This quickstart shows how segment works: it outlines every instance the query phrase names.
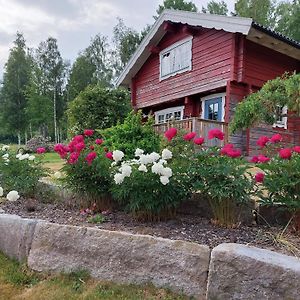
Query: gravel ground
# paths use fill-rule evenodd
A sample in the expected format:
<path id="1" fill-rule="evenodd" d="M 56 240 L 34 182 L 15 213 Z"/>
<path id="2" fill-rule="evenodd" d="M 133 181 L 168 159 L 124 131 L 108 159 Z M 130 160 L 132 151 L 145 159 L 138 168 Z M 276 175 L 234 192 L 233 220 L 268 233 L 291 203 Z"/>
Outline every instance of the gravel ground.
<path id="1" fill-rule="evenodd" d="M 282 238 L 275 237 L 282 232 L 283 229 L 279 227 L 273 227 L 261 225 L 248 226 L 242 225 L 237 228 L 232 229 L 222 228 L 213 224 L 210 220 L 196 216 L 185 214 L 178 214 L 176 219 L 170 221 L 153 223 L 147 222 L 139 222 L 133 219 L 130 215 L 123 212 L 115 211 L 108 213 L 105 217 L 105 222 L 98 224 L 93 224 L 88 222 L 89 216 L 80 214 L 79 210 L 67 208 L 61 204 L 51 204 L 35 203 L 34 207 L 34 211 L 29 212 L 25 201 L 20 200 L 15 202 L 7 202 L 0 204 L 0 208 L 6 213 L 16 214 L 27 218 L 40 219 L 55 223 L 72 225 L 87 226 L 110 230 L 124 231 L 132 233 L 146 234 L 165 238 L 185 240 L 207 245 L 213 248 L 219 244 L 231 242 L 250 245 L 268 249 L 283 253 L 300 257 L 300 236 L 296 235 L 291 232 L 287 231 Z"/>

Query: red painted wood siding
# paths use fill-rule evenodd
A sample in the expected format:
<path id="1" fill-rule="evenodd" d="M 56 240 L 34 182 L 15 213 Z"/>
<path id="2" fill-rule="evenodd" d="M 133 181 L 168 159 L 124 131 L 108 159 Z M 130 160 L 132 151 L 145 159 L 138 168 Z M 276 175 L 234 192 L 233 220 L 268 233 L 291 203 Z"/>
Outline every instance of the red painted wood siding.
<path id="1" fill-rule="evenodd" d="M 267 81 L 275 78 L 287 71 L 292 71 L 296 70 L 300 71 L 300 63 L 296 60 L 273 50 L 254 43 L 248 40 L 245 40 L 245 64 L 244 68 L 245 76 L 245 82 L 255 86 L 260 87 Z"/>
<path id="2" fill-rule="evenodd" d="M 159 54 L 152 54 L 137 74 L 135 78 L 136 86 L 136 104 L 138 108 L 154 105 L 176 99 L 195 94 L 213 88 L 217 88 L 221 86 L 226 86 L 226 81 L 230 79 L 230 68 L 232 57 L 233 34 L 213 29 L 207 29 L 194 36 L 192 43 L 192 71 L 188 71 L 168 78 L 159 82 Z M 183 33 L 177 34 L 171 33 L 167 33 L 159 45 L 161 50 L 184 38 L 189 36 Z"/>

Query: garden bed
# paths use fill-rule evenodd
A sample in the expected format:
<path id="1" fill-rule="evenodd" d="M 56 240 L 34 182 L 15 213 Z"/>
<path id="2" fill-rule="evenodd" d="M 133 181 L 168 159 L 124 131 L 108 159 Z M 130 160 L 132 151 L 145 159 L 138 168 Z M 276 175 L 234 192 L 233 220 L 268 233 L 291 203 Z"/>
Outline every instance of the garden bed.
<path id="1" fill-rule="evenodd" d="M 89 222 L 90 215 L 82 215 L 78 209 L 72 208 L 67 208 L 65 204 L 48 204 L 36 202 L 34 206 L 35 210 L 31 212 L 28 211 L 28 204 L 23 200 L 19 200 L 15 202 L 7 202 L 0 204 L 5 213 L 16 214 L 22 217 L 45 220 L 53 223 L 93 227 L 110 230 L 123 231 L 134 233 L 144 234 L 177 240 L 185 240 L 208 245 L 211 249 L 222 243 L 236 243 L 250 245 L 275 251 L 290 255 L 300 256 L 300 237 L 288 231 L 281 237 L 278 235 L 282 232 L 283 228 L 278 226 L 258 225 L 249 226 L 243 225 L 233 229 L 228 229 L 214 225 L 209 219 L 199 217 L 194 215 L 181 213 L 177 215 L 175 219 L 170 221 L 153 223 L 136 221 L 130 215 L 123 212 L 115 211 L 106 214 L 104 223 L 93 223 Z"/>

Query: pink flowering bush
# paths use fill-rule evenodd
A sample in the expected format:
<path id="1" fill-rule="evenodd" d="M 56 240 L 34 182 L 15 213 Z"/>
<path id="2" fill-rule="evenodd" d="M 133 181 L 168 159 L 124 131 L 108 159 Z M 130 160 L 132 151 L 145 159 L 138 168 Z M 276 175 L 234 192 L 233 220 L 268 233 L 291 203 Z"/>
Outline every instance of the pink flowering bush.
<path id="1" fill-rule="evenodd" d="M 107 153 L 105 152 L 103 139 L 101 140 L 94 136 L 94 130 L 88 129 L 81 135 L 75 135 L 67 145 L 59 144 L 55 145 L 54 149 L 65 162 L 63 169 L 65 175 L 61 180 L 68 188 L 85 197 L 89 203 L 85 206 L 90 206 L 96 203 L 98 210 L 105 210 L 111 207 L 112 203 L 110 193 L 111 182 L 109 169 L 111 161 L 106 157 Z"/>

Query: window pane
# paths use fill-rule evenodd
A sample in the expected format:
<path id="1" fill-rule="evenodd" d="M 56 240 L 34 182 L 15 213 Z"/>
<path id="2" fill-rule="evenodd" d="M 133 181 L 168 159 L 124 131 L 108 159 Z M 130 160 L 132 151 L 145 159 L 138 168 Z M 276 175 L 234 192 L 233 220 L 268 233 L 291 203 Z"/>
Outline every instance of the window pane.
<path id="1" fill-rule="evenodd" d="M 159 115 L 158 118 L 158 123 L 164 123 L 165 116 L 163 115 Z"/>
<path id="2" fill-rule="evenodd" d="M 178 112 L 174 112 L 174 119 L 177 120 L 181 120 L 181 111 L 176 111 Z"/>

